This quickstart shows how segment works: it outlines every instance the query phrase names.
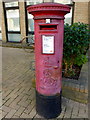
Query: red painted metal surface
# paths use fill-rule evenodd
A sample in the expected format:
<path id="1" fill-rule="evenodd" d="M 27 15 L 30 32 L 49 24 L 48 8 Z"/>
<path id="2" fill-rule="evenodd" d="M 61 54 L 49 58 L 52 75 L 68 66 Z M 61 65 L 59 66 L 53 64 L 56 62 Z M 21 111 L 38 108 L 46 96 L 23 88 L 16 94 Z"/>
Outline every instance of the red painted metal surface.
<path id="1" fill-rule="evenodd" d="M 36 64 L 36 89 L 39 93 L 43 95 L 50 96 L 58 94 L 60 94 L 61 89 L 62 73 L 62 66 L 63 48 L 63 41 L 64 23 L 64 16 L 65 14 L 70 12 L 70 8 L 69 6 L 56 3 L 42 3 L 40 4 L 34 5 L 27 8 L 28 12 L 34 16 L 34 20 L 35 36 L 35 57 L 36 61 L 35 66 Z M 54 36 L 54 53 L 50 54 L 46 53 L 42 53 L 43 45 L 42 47 L 43 42 L 42 42 L 43 37 L 41 36 Z M 50 23 L 46 23 L 46 19 L 50 19 Z"/>

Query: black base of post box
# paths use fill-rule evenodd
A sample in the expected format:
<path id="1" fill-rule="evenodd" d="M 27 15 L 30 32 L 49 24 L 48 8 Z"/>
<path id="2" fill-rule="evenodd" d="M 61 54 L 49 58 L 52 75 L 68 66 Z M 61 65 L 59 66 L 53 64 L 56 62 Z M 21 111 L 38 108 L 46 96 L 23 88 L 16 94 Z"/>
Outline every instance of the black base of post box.
<path id="1" fill-rule="evenodd" d="M 61 112 L 61 93 L 57 95 L 53 96 L 46 96 L 42 95 L 36 91 L 36 112 L 40 115 L 47 119 L 50 119 L 58 117 Z"/>

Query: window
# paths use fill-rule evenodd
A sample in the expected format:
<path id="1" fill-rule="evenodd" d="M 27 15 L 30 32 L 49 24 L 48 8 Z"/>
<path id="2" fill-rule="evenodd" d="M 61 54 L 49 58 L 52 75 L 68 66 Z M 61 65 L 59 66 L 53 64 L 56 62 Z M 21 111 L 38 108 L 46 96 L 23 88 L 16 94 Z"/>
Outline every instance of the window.
<path id="1" fill-rule="evenodd" d="M 54 0 L 54 2 L 64 4 L 72 4 L 72 0 Z"/>
<path id="2" fill-rule="evenodd" d="M 6 12 L 7 16 L 7 19 L 8 31 L 20 31 L 19 20 L 19 10 L 17 9 L 15 10 L 9 10 Z"/>
<path id="3" fill-rule="evenodd" d="M 28 0 L 27 3 L 27 5 L 31 5 L 38 4 L 43 2 L 43 0 Z"/>
<path id="4" fill-rule="evenodd" d="M 28 38 L 28 42 L 32 43 L 33 45 L 34 41 L 34 34 L 27 33 L 29 34 L 27 35 L 31 37 Z"/>
<path id="5" fill-rule="evenodd" d="M 26 9 L 26 25 L 27 23 L 26 27 L 27 31 L 26 29 L 27 33 L 27 36 L 32 36 L 26 40 L 28 41 L 26 42 L 32 42 L 33 44 L 34 40 L 33 42 L 31 38 L 35 39 L 34 38 L 34 24 L 33 15 L 29 14 Z M 26 7 L 30 5 L 33 5 L 38 4 L 43 2 L 43 0 L 28 0 L 25 4 Z"/>
<path id="6" fill-rule="evenodd" d="M 8 33 L 8 41 L 11 42 L 20 42 L 21 38 L 21 35 L 17 33 Z"/>
<path id="7" fill-rule="evenodd" d="M 65 15 L 65 19 L 64 22 L 70 24 L 72 24 L 73 18 L 73 11 L 74 7 L 73 2 L 72 0 L 54 0 L 54 2 L 64 4 L 71 6 L 71 8 L 70 13 L 69 13 Z"/>
<path id="8" fill-rule="evenodd" d="M 14 7 L 18 6 L 18 2 L 10 2 L 12 3 L 8 2 L 10 3 L 5 3 L 5 7 Z"/>
<path id="9" fill-rule="evenodd" d="M 14 1 L 16 2 L 9 2 L 5 3 L 5 9 L 6 21 L 6 25 L 7 29 L 6 27 L 7 31 L 6 29 L 7 33 L 8 41 L 11 42 L 20 42 L 21 38 L 20 29 L 20 23 L 19 19 L 20 21 L 19 16 L 19 10 L 18 1 Z"/>
<path id="10" fill-rule="evenodd" d="M 28 30 L 30 31 L 34 31 L 34 24 L 33 15 L 29 14 L 28 15 Z"/>
<path id="11" fill-rule="evenodd" d="M 71 13 L 66 14 L 65 17 L 64 22 L 67 23 L 71 25 L 72 23 L 72 6 L 70 12 Z"/>

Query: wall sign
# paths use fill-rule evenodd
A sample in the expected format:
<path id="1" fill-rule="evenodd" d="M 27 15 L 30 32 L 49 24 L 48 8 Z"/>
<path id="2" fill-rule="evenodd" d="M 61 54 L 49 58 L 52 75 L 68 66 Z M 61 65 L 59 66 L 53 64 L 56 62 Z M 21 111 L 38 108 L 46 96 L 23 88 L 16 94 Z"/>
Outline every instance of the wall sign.
<path id="1" fill-rule="evenodd" d="M 50 35 L 52 36 L 48 35 L 43 35 L 42 38 L 42 53 L 45 54 L 54 54 L 54 36 Z"/>

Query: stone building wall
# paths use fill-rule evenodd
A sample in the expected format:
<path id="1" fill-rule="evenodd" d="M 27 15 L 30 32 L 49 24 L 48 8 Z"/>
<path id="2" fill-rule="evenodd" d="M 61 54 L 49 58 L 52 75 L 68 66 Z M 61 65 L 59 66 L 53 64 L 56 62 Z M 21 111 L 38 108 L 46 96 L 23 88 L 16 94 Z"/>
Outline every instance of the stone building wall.
<path id="1" fill-rule="evenodd" d="M 25 6 L 24 2 L 19 2 L 19 7 L 20 19 L 20 24 L 21 34 L 21 38 L 25 37 L 26 35 L 26 26 L 25 22 L 26 24 L 25 19 Z"/>
<path id="2" fill-rule="evenodd" d="M 6 42 L 7 41 L 6 34 L 5 19 L 4 14 L 3 4 L 4 3 L 0 2 L 0 12 L 1 20 L 0 21 L 1 25 L 2 37 L 3 42 Z"/>
<path id="3" fill-rule="evenodd" d="M 82 22 L 88 24 L 89 22 L 90 14 L 88 13 L 90 13 L 88 9 L 90 8 L 88 8 L 89 6 L 89 2 L 75 2 L 74 15 L 74 22 Z"/>

